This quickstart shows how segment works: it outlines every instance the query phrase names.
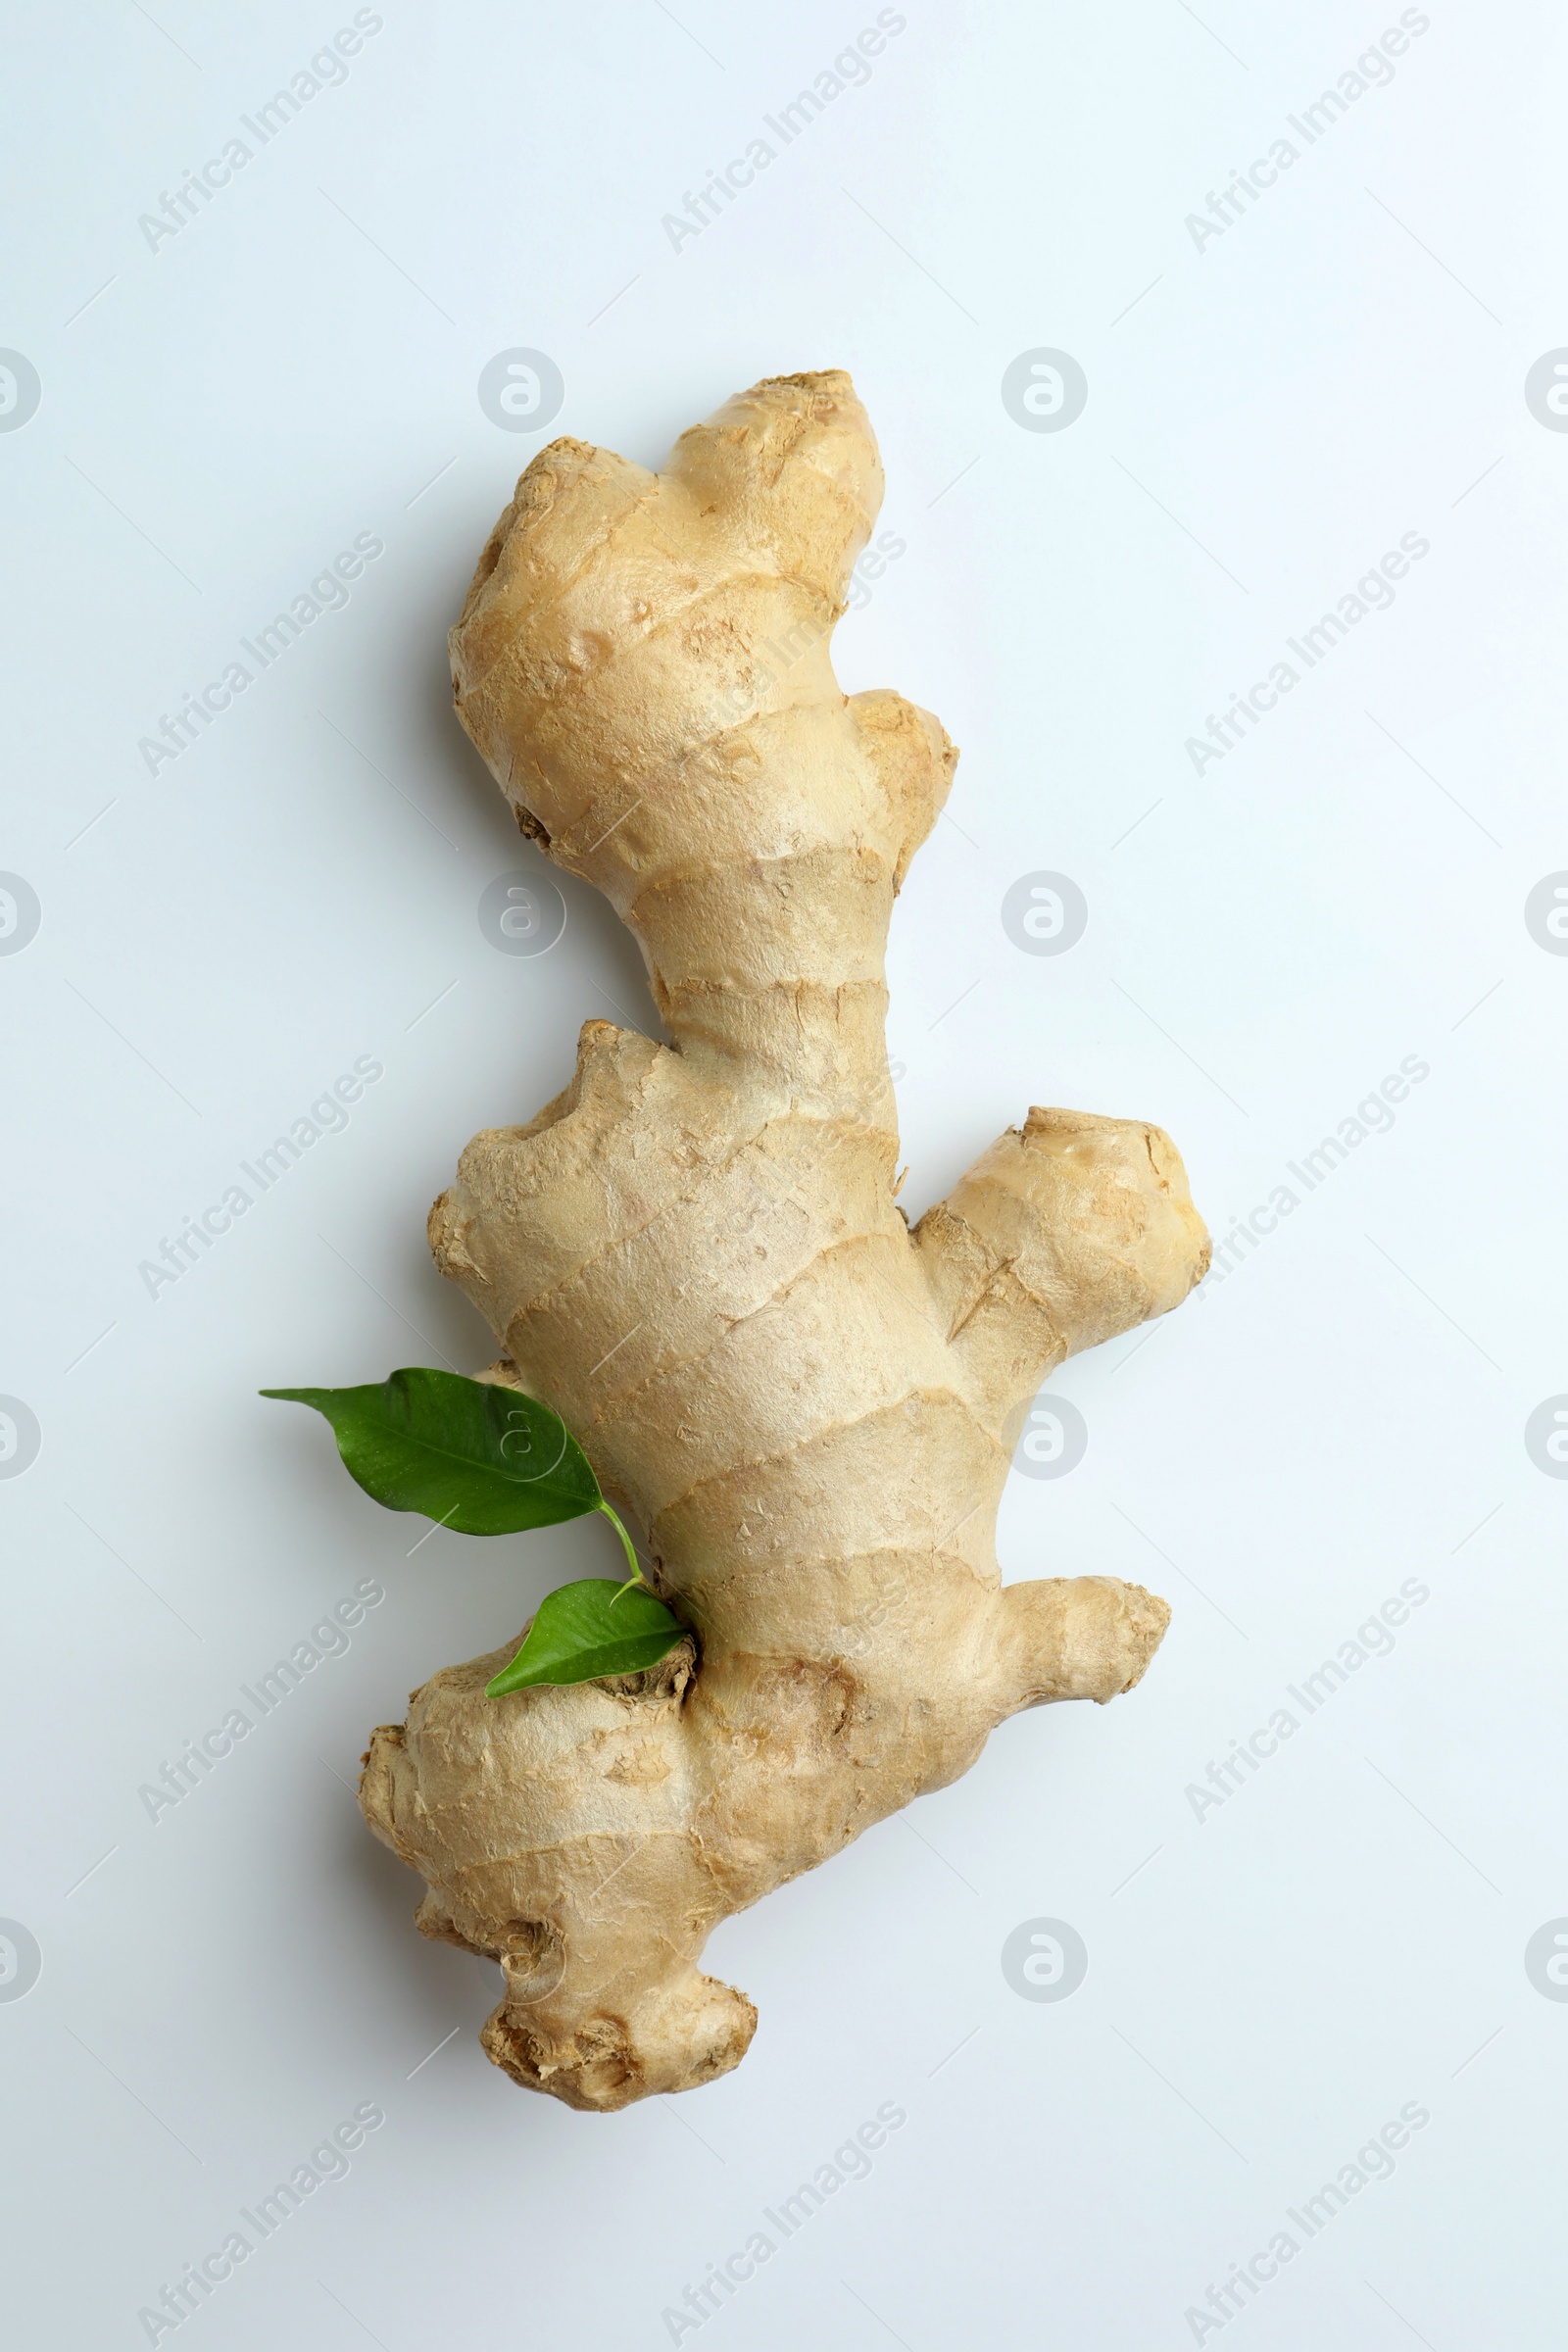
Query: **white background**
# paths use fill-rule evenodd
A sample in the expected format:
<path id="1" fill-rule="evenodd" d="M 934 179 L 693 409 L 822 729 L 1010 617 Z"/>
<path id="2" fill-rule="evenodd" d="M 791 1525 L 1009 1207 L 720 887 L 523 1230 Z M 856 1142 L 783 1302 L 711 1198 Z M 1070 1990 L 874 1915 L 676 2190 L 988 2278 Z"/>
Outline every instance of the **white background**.
<path id="1" fill-rule="evenodd" d="M 1526 1976 L 1526 1940 L 1568 1908 L 1562 1807 L 1563 1484 L 1530 1460 L 1526 1416 L 1568 1386 L 1562 1264 L 1564 959 L 1530 937 L 1525 896 L 1567 862 L 1560 687 L 1568 441 L 1526 408 L 1526 370 L 1566 342 L 1561 27 L 1544 0 L 1452 7 L 1227 231 L 1199 245 L 1184 221 L 1398 19 L 1397 7 L 1218 0 L 906 10 L 906 27 L 721 217 L 675 248 L 661 222 L 875 20 L 872 7 L 405 5 L 206 209 L 153 251 L 137 223 L 351 17 L 347 8 L 12 7 L 2 162 L 10 268 L 0 333 L 40 374 L 38 414 L 0 442 L 8 798 L 0 858 L 41 901 L 38 936 L 0 965 L 8 1067 L 3 1389 L 37 1414 L 41 1453 L 0 1489 L 7 1640 L 2 1912 L 38 1938 L 42 1977 L 0 2014 L 14 2338 L 100 2352 L 148 2340 L 137 2314 L 363 2101 L 386 2124 L 179 2331 L 212 2351 L 451 2345 L 947 2347 L 1543 2347 L 1559 2341 L 1567 2011 Z M 963 751 L 953 798 L 896 910 L 890 1034 L 916 1212 L 1033 1101 L 1160 1120 L 1219 1236 L 1409 1055 L 1431 1074 L 1251 1254 L 1168 1321 L 1065 1369 L 1091 1442 L 1070 1476 L 1009 1482 L 1000 1541 L 1008 1577 L 1106 1569 L 1165 1591 L 1175 1622 L 1135 1697 L 1008 1723 L 968 1777 L 716 1934 L 708 1960 L 761 2011 L 744 2066 L 706 2091 L 595 2119 L 513 2088 L 477 2046 L 497 1972 L 413 1931 L 416 1885 L 364 1829 L 350 1790 L 365 1739 L 433 1668 L 505 1641 L 552 1585 L 609 1568 L 598 1525 L 480 1545 L 378 1511 L 342 1475 L 320 1427 L 254 1391 L 488 1358 L 487 1335 L 425 1255 L 423 1216 L 474 1129 L 529 1116 L 566 1078 L 583 1017 L 658 1027 L 629 938 L 570 880 L 565 937 L 540 960 L 496 954 L 474 912 L 493 876 L 532 858 L 451 715 L 444 639 L 488 528 L 543 438 L 498 430 L 475 398 L 485 362 L 514 345 L 550 353 L 566 382 L 554 427 L 657 465 L 678 430 L 761 374 L 847 366 L 879 431 L 901 557 L 837 638 L 845 686 L 893 685 L 939 713 Z M 386 1602 L 178 1806 L 150 1821 L 137 1790 L 365 1577 Z M 363 531 L 386 552 L 190 749 L 150 775 L 137 744 Z M 182 1279 L 150 1298 L 137 1267 L 362 1054 L 386 1074 Z M 1240 747 L 1196 775 L 1187 741 L 1408 532 L 1431 552 Z M 662 2317 L 885 2101 L 908 2122 L 700 2331 Z M 1200 1815 L 1187 1791 L 1410 1578 L 1430 1596 L 1245 1787 Z M 1021 955 L 999 920 L 1006 888 L 1039 868 L 1076 879 L 1091 922 L 1068 955 Z M 1091 396 L 1069 430 L 1020 430 L 999 396 L 1006 365 L 1042 345 L 1078 359 Z M 1007 1934 L 1042 1915 L 1075 1926 L 1091 1965 L 1069 2000 L 1020 2000 L 1000 1966 Z M 1431 2121 L 1311 2241 L 1286 2219 L 1408 2102 Z M 1238 2316 L 1205 2296 L 1284 2228 L 1301 2249 Z"/>

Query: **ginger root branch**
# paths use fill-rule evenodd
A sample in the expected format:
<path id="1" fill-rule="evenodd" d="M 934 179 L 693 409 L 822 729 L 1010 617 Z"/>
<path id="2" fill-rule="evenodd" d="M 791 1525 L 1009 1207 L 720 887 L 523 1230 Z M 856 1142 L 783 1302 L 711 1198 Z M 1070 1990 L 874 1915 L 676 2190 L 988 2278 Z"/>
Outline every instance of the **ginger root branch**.
<path id="1" fill-rule="evenodd" d="M 886 933 L 895 892 L 945 800 L 956 755 L 937 720 L 891 693 L 842 694 L 828 647 L 883 492 L 876 443 L 846 374 L 767 379 L 682 436 L 661 474 L 570 439 L 536 457 L 486 547 L 451 644 L 458 713 L 531 839 L 609 897 L 641 945 L 670 1044 L 590 1020 L 570 1087 L 532 1121 L 476 1136 L 429 1219 L 435 1259 L 485 1315 L 503 1352 L 490 1374 L 542 1396 L 577 1435 L 693 1640 L 646 1674 L 486 1700 L 483 1687 L 517 1644 L 437 1674 L 414 1695 L 406 1724 L 373 1734 L 361 1792 L 368 1823 L 427 1884 L 420 1929 L 500 1962 L 506 1985 L 483 2043 L 514 2080 L 598 2112 L 708 2081 L 739 2062 L 757 2023 L 750 2001 L 698 1968 L 712 1927 L 970 1764 L 997 1723 L 1028 1706 L 1130 1690 L 1158 1643 L 1169 1610 L 1142 1589 L 1098 1576 L 1001 1586 L 993 1531 L 1011 1447 L 1040 1381 L 1068 1355 L 1175 1306 L 1206 1268 L 1208 1245 L 1173 1144 L 1149 1124 L 1035 1107 L 910 1232 L 894 1201 L 898 1135 L 884 1040 Z"/>

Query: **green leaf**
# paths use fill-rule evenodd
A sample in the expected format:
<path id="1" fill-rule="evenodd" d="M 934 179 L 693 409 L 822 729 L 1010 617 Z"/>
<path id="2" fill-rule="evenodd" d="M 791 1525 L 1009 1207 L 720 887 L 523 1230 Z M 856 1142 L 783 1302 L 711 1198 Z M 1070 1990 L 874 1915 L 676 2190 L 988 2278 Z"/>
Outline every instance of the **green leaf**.
<path id="1" fill-rule="evenodd" d="M 364 1490 L 388 1509 L 416 1512 L 465 1535 L 489 1536 L 555 1524 L 606 1508 L 594 1471 L 563 1421 L 543 1404 L 515 1390 L 429 1368 L 407 1368 L 393 1372 L 384 1383 L 339 1389 L 264 1389 L 262 1396 L 304 1403 L 322 1413 L 334 1429 L 342 1461 Z"/>
<path id="2" fill-rule="evenodd" d="M 607 1676 L 637 1672 L 659 1662 L 683 1637 L 685 1628 L 646 1587 L 617 1587 L 613 1580 L 590 1579 L 564 1585 L 544 1598 L 520 1649 L 509 1665 L 485 1687 L 490 1698 L 542 1684 L 566 1686 Z"/>

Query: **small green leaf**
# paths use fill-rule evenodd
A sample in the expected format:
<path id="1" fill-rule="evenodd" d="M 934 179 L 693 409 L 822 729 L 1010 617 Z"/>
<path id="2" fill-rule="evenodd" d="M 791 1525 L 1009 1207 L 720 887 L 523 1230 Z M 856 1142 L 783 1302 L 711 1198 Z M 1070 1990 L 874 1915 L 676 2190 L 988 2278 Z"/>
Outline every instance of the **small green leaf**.
<path id="1" fill-rule="evenodd" d="M 322 1413 L 334 1430 L 343 1463 L 366 1492 L 388 1509 L 418 1512 L 461 1534 L 487 1536 L 551 1525 L 605 1507 L 594 1470 L 564 1423 L 542 1403 L 518 1391 L 429 1368 L 407 1368 L 393 1372 L 384 1383 L 339 1389 L 272 1389 L 260 1392 L 266 1396 L 302 1402 Z"/>
<path id="2" fill-rule="evenodd" d="M 490 1698 L 542 1684 L 564 1686 L 608 1676 L 637 1672 L 659 1662 L 683 1637 L 685 1628 L 646 1587 L 617 1587 L 613 1580 L 590 1579 L 564 1585 L 543 1600 L 518 1653 L 485 1688 Z"/>

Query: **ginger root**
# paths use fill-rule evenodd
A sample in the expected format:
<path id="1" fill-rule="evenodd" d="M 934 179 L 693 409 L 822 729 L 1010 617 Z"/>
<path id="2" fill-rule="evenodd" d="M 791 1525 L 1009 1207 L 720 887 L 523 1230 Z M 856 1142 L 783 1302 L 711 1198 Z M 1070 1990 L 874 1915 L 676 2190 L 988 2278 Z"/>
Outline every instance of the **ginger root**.
<path id="1" fill-rule="evenodd" d="M 593 2111 L 706 2082 L 739 2062 L 757 2024 L 751 2001 L 697 1967 L 711 1928 L 971 1764 L 999 1721 L 1047 1700 L 1108 1699 L 1138 1683 L 1169 1618 L 1164 1601 L 1106 1576 L 1000 1585 L 993 1527 L 1012 1446 L 1041 1379 L 1065 1357 L 1176 1306 L 1207 1266 L 1208 1243 L 1170 1139 L 1150 1124 L 1035 1107 L 911 1231 L 893 1199 L 897 1134 L 884 1039 L 884 948 L 894 894 L 945 800 L 956 755 L 937 720 L 888 691 L 843 695 L 828 647 L 884 486 L 874 438 L 847 374 L 835 370 L 762 381 L 681 437 L 662 474 L 565 438 L 531 463 L 485 549 L 450 644 L 458 712 L 531 840 L 606 894 L 641 944 L 670 1046 L 595 1019 L 582 1029 L 573 1082 L 529 1123 L 476 1136 L 428 1220 L 434 1257 L 484 1314 L 505 1352 L 487 1374 L 536 1395 L 566 1420 L 651 1556 L 650 1578 L 693 1637 L 641 1675 L 484 1697 L 516 1643 L 437 1674 L 413 1695 L 407 1724 L 373 1733 L 360 1795 L 369 1826 L 427 1883 L 418 1927 L 502 1965 L 506 1991 L 481 2039 L 514 2080 Z"/>

